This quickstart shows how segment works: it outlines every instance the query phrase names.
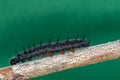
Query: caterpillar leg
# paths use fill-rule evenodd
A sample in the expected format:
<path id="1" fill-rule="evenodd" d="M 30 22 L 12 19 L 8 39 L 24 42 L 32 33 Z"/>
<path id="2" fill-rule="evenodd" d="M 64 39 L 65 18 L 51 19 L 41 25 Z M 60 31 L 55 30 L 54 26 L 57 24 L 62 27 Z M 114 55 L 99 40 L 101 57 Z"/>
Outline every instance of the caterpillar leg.
<path id="1" fill-rule="evenodd" d="M 73 53 L 76 51 L 72 48 L 70 48 L 69 51 Z"/>
<path id="2" fill-rule="evenodd" d="M 46 56 L 46 53 L 42 53 L 43 56 Z"/>
<path id="3" fill-rule="evenodd" d="M 53 57 L 54 56 L 53 52 L 50 52 L 48 53 L 50 57 Z"/>
<path id="4" fill-rule="evenodd" d="M 64 50 L 60 50 L 59 53 L 63 55 L 65 54 Z"/>

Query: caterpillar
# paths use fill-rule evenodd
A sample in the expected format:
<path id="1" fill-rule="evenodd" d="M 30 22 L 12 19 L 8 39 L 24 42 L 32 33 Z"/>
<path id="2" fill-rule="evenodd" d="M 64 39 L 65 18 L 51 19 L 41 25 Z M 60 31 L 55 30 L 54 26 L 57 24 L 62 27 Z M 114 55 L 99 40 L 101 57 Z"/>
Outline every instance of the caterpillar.
<path id="1" fill-rule="evenodd" d="M 77 39 L 68 40 L 68 39 L 63 41 L 59 41 L 58 37 L 57 40 L 58 41 L 51 43 L 50 44 L 50 39 L 48 43 L 44 44 L 43 45 L 40 41 L 40 45 L 37 46 L 33 45 L 35 46 L 31 48 L 23 51 L 19 53 L 14 57 L 10 60 L 10 64 L 13 65 L 14 65 L 21 62 L 22 64 L 23 62 L 24 64 L 25 60 L 31 61 L 32 59 L 33 58 L 42 56 L 46 56 L 48 54 L 51 58 L 54 54 L 54 52 L 59 52 L 60 54 L 64 54 L 66 50 L 69 50 L 70 52 L 74 52 L 74 49 L 77 48 L 86 47 L 90 46 L 90 41 L 85 39 L 85 37 L 84 35 L 81 39 L 75 38 Z"/>

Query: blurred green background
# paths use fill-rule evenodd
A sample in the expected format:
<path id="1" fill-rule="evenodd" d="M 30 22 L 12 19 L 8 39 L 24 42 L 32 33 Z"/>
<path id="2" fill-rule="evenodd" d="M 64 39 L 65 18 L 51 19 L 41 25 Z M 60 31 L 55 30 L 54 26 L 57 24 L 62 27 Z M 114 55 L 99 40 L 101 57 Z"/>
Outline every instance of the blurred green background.
<path id="1" fill-rule="evenodd" d="M 71 38 L 75 38 L 79 33 L 80 37 L 84 35 L 85 34 L 87 35 L 87 39 L 91 40 L 93 46 L 94 45 L 99 44 L 120 39 L 120 0 L 0 0 L 0 68 L 2 67 L 9 66 L 9 60 L 15 55 L 16 55 L 15 51 L 21 51 L 24 46 L 28 48 L 32 47 L 32 43 L 39 44 L 39 41 L 43 41 L 43 43 L 49 42 L 48 41 L 48 39 L 51 38 L 53 42 L 55 41 L 58 36 L 61 40 L 65 40 L 68 35 L 70 39 Z M 106 61 L 106 62 L 90 65 L 83 67 L 71 69 L 51 74 L 44 76 L 31 79 L 32 80 L 120 80 L 120 60 L 118 59 L 116 60 Z"/>

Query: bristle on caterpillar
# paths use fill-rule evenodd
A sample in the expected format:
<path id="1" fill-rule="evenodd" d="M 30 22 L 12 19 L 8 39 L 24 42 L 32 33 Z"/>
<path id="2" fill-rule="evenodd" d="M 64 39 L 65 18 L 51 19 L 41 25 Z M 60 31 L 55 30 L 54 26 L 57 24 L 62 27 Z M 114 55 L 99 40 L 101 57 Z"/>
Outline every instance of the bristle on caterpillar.
<path id="1" fill-rule="evenodd" d="M 24 51 L 19 53 L 17 52 L 18 53 L 15 57 L 10 60 L 10 64 L 13 65 L 14 65 L 21 62 L 23 63 L 27 60 L 31 61 L 33 57 L 34 58 L 37 57 L 46 56 L 47 54 L 51 57 L 55 56 L 54 55 L 54 52 L 58 52 L 63 55 L 64 55 L 66 50 L 67 50 L 74 53 L 75 50 L 73 49 L 77 48 L 86 47 L 90 46 L 90 41 L 85 39 L 85 35 L 83 38 L 79 39 L 78 40 L 78 36 L 77 35 L 76 39 L 69 40 L 67 37 L 67 40 L 59 42 L 59 38 L 57 38 L 57 41 L 53 43 L 52 44 L 50 38 L 49 41 L 47 44 L 42 44 L 41 40 L 40 43 L 40 45 L 36 46 L 37 45 L 33 44 L 34 46 L 32 48 L 25 50 L 25 48 L 23 49 Z"/>

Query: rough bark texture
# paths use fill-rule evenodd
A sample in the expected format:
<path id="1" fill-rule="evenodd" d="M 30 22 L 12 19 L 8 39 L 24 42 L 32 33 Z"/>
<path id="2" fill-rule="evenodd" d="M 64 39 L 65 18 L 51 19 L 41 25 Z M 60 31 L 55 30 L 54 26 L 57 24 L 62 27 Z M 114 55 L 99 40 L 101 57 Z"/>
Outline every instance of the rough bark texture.
<path id="1" fill-rule="evenodd" d="M 68 52 L 63 55 L 56 55 L 51 58 L 52 57 L 49 57 L 28 62 L 22 64 L 18 64 L 13 66 L 11 66 L 4 68 L 0 69 L 0 80 L 23 80 L 38 76 L 40 76 L 55 72 L 76 67 L 82 66 L 95 63 L 104 61 L 114 59 L 116 59 L 120 57 L 120 41 L 118 40 L 116 41 L 107 43 L 94 46 L 93 46 L 86 48 L 80 49 L 75 51 L 74 53 Z"/>

